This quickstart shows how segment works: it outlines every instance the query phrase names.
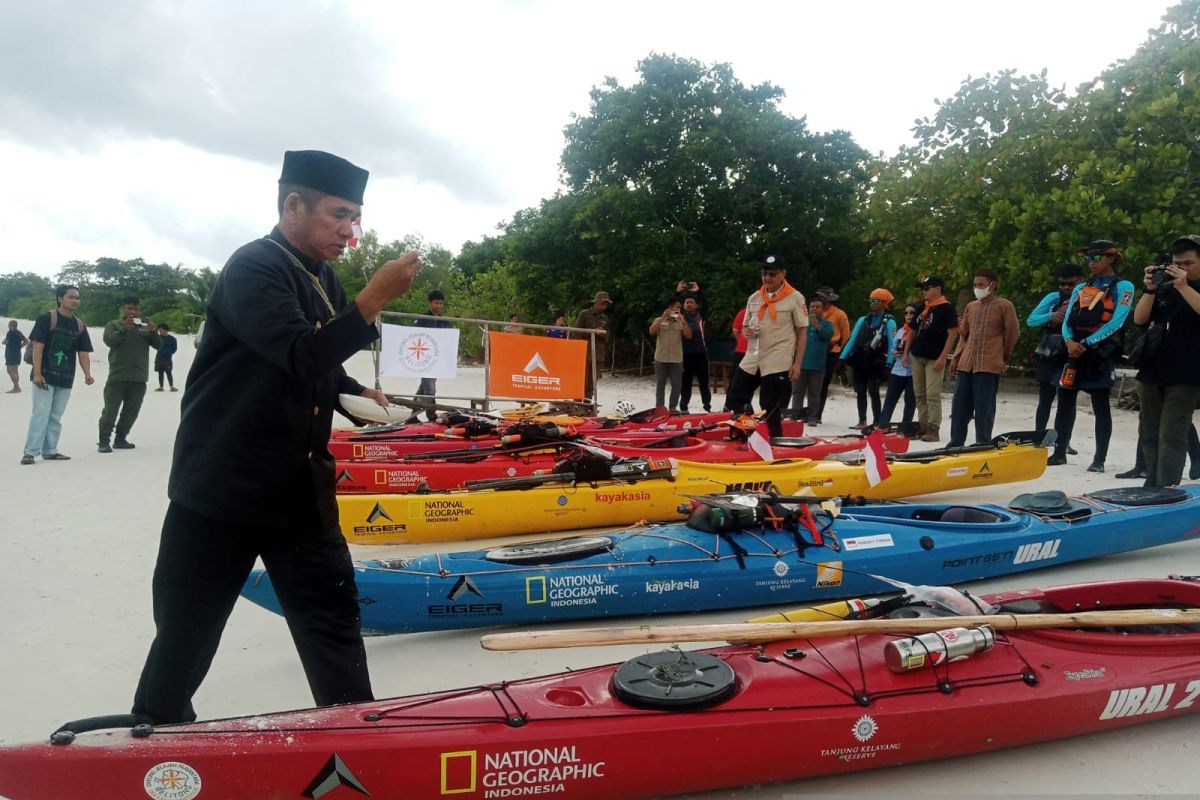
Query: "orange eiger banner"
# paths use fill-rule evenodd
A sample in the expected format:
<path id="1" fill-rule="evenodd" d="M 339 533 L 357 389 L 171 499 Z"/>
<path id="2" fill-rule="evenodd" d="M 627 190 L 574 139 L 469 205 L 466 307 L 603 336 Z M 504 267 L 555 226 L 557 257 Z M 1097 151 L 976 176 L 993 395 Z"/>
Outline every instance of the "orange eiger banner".
<path id="1" fill-rule="evenodd" d="M 488 390 L 489 395 L 527 399 L 583 399 L 585 395 L 585 371 L 587 367 L 587 341 L 555 339 L 551 337 L 493 332 L 488 332 L 490 360 Z"/>

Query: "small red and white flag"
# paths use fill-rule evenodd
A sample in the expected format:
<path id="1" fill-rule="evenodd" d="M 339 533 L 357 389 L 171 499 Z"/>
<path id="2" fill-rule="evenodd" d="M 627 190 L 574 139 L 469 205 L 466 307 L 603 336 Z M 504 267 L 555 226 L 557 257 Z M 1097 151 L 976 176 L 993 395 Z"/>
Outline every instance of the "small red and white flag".
<path id="1" fill-rule="evenodd" d="M 355 248 L 359 243 L 363 233 L 361 225 L 361 217 L 352 221 L 352 236 L 347 242 L 347 248 Z"/>
<path id="2" fill-rule="evenodd" d="M 756 428 L 747 441 L 749 448 L 762 459 L 765 461 L 774 461 L 773 450 L 768 439 L 762 435 L 761 428 Z"/>
<path id="3" fill-rule="evenodd" d="M 864 440 L 865 471 L 869 486 L 875 486 L 890 477 L 891 473 L 887 463 L 886 456 L 883 444 L 884 438 L 882 431 L 876 430 L 866 436 Z"/>

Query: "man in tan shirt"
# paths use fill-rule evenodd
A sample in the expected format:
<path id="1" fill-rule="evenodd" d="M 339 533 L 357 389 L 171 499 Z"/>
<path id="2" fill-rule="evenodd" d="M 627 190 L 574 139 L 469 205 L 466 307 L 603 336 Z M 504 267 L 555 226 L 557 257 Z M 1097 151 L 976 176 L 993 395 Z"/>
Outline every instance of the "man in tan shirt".
<path id="1" fill-rule="evenodd" d="M 1019 336 L 1019 323 L 1014 306 L 1009 300 L 996 296 L 998 276 L 992 269 L 982 268 L 975 272 L 973 286 L 976 299 L 968 304 L 959 323 L 959 340 L 957 349 L 951 357 L 951 371 L 957 375 L 951 411 L 951 431 L 948 447 L 962 447 L 965 443 L 969 421 L 974 417 L 977 445 L 991 442 L 999 379 L 1003 373 Z"/>
<path id="2" fill-rule="evenodd" d="M 733 373 L 727 401 L 730 408 L 738 412 L 752 400 L 755 390 L 761 386 L 760 404 L 766 415 L 768 429 L 772 438 L 782 436 L 782 414 L 791 399 L 791 383 L 799 376 L 807 336 L 808 318 L 804 296 L 788 284 L 782 259 L 770 255 L 761 266 L 762 287 L 748 298 L 742 332 L 748 340 L 747 353 Z"/>

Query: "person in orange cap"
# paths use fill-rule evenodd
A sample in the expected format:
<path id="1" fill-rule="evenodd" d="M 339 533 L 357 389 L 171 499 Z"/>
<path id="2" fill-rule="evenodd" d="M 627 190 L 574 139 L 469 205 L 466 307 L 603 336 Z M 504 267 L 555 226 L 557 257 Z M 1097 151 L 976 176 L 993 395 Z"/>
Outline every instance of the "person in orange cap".
<path id="1" fill-rule="evenodd" d="M 868 393 L 871 401 L 872 423 L 878 423 L 881 411 L 880 386 L 886 379 L 894 358 L 891 346 L 896 330 L 896 321 L 887 311 L 894 298 L 893 294 L 885 288 L 877 288 L 869 294 L 870 312 L 858 319 L 841 353 L 840 359 L 852 367 L 858 410 L 858 422 L 850 427 L 861 429 L 867 426 L 866 412 Z"/>

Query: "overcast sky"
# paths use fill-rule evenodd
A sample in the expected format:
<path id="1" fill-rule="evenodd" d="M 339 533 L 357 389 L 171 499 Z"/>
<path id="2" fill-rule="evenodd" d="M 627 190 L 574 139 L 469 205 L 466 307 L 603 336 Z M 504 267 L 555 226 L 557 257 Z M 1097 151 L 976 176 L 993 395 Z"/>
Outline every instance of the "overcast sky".
<path id="1" fill-rule="evenodd" d="M 275 189 L 283 150 L 317 148 L 339 153 L 371 171 L 363 221 L 386 241 L 414 233 L 457 252 L 464 241 L 495 233 L 497 225 L 557 190 L 564 126 L 588 109 L 588 90 L 609 75 L 630 84 L 638 60 L 654 51 L 731 65 L 745 84 L 769 81 L 785 89 L 784 112 L 806 117 L 811 131 L 848 130 L 867 150 L 889 154 L 910 141 L 913 119 L 935 113 L 934 99 L 951 97 L 964 78 L 1006 68 L 1035 73 L 1046 67 L 1051 83 L 1072 89 L 1140 45 L 1171 3 L 1160 0 L 1012 0 L 1008 3 L 872 0 L 765 2 L 547 1 L 407 3 L 384 0 L 105 0 L 50 1 L 34 4 L 0 2 L 0 241 L 0 272 L 28 270 L 51 276 L 68 260 L 106 256 L 219 268 L 235 247 L 268 231 L 275 220 Z"/>

